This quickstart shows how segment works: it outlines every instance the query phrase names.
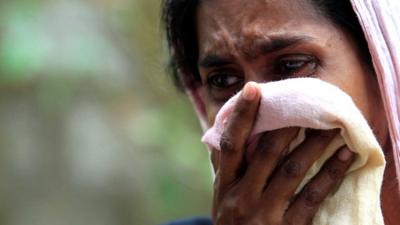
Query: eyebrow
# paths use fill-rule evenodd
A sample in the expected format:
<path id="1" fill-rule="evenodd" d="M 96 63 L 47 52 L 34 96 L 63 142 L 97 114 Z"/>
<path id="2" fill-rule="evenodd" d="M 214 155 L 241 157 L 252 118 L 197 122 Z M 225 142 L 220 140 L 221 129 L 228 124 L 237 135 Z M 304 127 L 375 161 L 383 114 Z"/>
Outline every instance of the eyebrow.
<path id="1" fill-rule="evenodd" d="M 249 47 L 249 48 L 246 50 L 250 52 L 245 52 L 246 54 L 251 56 L 256 55 L 267 54 L 273 52 L 279 51 L 289 47 L 295 46 L 295 45 L 306 42 L 311 42 L 309 41 L 313 39 L 312 38 L 308 36 L 294 36 L 290 37 L 273 37 L 269 39 L 258 39 L 254 41 L 253 42 Z"/>
<path id="2" fill-rule="evenodd" d="M 199 61 L 198 65 L 205 68 L 219 67 L 230 64 L 232 63 L 233 57 L 229 56 L 219 56 L 215 54 L 212 54 L 208 55 Z"/>
<path id="3" fill-rule="evenodd" d="M 249 45 L 242 49 L 244 56 L 249 59 L 253 59 L 261 55 L 265 55 L 274 52 L 276 52 L 295 45 L 306 42 L 310 42 L 312 38 L 308 36 L 295 36 L 287 37 L 280 36 L 274 37 L 268 39 L 261 38 L 253 40 L 249 40 Z M 231 55 L 225 56 L 220 56 L 214 53 L 205 56 L 204 58 L 200 59 L 198 65 L 205 68 L 209 68 L 225 66 L 225 65 L 232 64 L 233 58 Z"/>

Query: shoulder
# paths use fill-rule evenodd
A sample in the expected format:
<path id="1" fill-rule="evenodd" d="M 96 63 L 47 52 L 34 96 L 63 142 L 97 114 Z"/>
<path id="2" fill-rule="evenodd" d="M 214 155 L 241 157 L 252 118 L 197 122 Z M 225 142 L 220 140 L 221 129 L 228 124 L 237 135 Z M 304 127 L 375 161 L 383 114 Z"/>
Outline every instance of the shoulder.
<path id="1" fill-rule="evenodd" d="M 188 219 L 174 221 L 163 224 L 161 225 L 212 225 L 212 221 L 208 218 L 198 217 L 194 218 Z"/>

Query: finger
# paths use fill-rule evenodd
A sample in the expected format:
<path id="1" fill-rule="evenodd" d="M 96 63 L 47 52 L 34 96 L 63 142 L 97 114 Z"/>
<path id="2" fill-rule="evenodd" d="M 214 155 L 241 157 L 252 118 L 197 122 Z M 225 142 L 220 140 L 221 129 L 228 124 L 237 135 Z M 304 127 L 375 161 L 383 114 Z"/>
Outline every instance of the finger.
<path id="1" fill-rule="evenodd" d="M 285 216 L 289 224 L 295 224 L 290 222 L 296 221 L 296 224 L 304 225 L 309 224 L 323 201 L 328 195 L 344 177 L 345 173 L 351 165 L 354 159 L 355 154 L 346 147 L 343 147 L 333 155 L 324 165 L 321 170 L 302 190 L 288 209 Z"/>
<path id="2" fill-rule="evenodd" d="M 218 167 L 220 163 L 219 164 L 220 160 L 220 151 L 213 150 L 212 152 L 211 150 L 210 158 L 212 166 L 214 173 L 215 174 L 217 173 Z"/>
<path id="3" fill-rule="evenodd" d="M 222 135 L 220 146 L 221 147 L 219 171 L 220 179 L 219 188 L 222 189 L 229 185 L 237 179 L 237 175 L 244 158 L 244 147 L 252 128 L 257 112 L 259 103 L 260 93 L 257 84 L 253 82 L 249 82 L 245 86 L 228 121 L 228 123 Z"/>
<path id="4" fill-rule="evenodd" d="M 264 204 L 278 206 L 274 207 L 282 216 L 290 200 L 293 196 L 297 188 L 305 176 L 310 167 L 320 158 L 328 144 L 329 144 L 338 132 L 338 130 L 331 130 L 327 131 L 317 130 L 312 130 L 309 134 L 307 139 L 302 143 L 289 155 L 287 159 L 277 170 L 269 182 L 265 191 L 264 192 L 263 200 Z"/>
<path id="5" fill-rule="evenodd" d="M 262 192 L 268 179 L 278 163 L 281 159 L 285 152 L 288 148 L 291 141 L 297 136 L 299 129 L 297 128 L 284 128 L 275 131 L 264 133 L 260 139 L 257 148 L 252 156 L 244 178 L 241 182 L 248 190 L 252 190 L 252 194 L 258 195 Z"/>

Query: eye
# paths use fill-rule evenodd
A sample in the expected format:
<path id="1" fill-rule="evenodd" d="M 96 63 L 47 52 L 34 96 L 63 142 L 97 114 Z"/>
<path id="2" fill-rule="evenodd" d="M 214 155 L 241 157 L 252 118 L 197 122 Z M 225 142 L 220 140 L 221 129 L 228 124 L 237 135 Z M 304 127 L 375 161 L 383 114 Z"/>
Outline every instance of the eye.
<path id="1" fill-rule="evenodd" d="M 236 74 L 232 73 L 221 72 L 217 72 L 215 73 L 210 75 L 207 79 L 207 84 L 212 88 L 220 89 L 229 88 L 234 86 L 242 82 L 243 80 L 244 79 L 240 76 Z"/>
<path id="2" fill-rule="evenodd" d="M 291 76 L 302 77 L 310 76 L 314 75 L 317 69 L 318 65 L 318 61 L 315 57 L 310 55 L 297 54 L 295 55 L 286 55 L 276 60 L 274 67 L 274 74 L 276 74 L 280 76 L 281 77 L 293 77 Z"/>

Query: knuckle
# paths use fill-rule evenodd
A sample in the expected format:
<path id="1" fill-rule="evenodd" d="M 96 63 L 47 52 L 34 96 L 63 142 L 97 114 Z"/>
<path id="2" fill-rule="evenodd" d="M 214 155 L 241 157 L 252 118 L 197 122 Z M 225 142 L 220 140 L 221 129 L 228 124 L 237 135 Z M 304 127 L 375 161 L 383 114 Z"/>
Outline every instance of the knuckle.
<path id="1" fill-rule="evenodd" d="M 256 216 L 252 218 L 248 221 L 247 222 L 246 224 L 249 225 L 265 225 L 266 223 L 266 221 L 262 218 L 260 216 Z M 268 223 L 266 224 L 270 224 L 272 223 Z"/>
<path id="2" fill-rule="evenodd" d="M 271 138 L 268 134 L 266 134 L 261 137 L 258 147 L 260 152 L 260 153 L 277 156 L 281 155 L 280 154 L 277 147 L 276 139 Z"/>
<path id="3" fill-rule="evenodd" d="M 214 192 L 219 189 L 220 185 L 220 178 L 219 171 L 217 171 L 215 175 L 214 184 Z"/>
<path id="4" fill-rule="evenodd" d="M 230 152 L 234 151 L 234 145 L 231 139 L 232 138 L 229 138 L 227 134 L 223 133 L 225 134 L 222 134 L 220 142 L 220 146 L 221 150 L 228 152 Z"/>
<path id="5" fill-rule="evenodd" d="M 236 104 L 235 109 L 233 112 L 233 117 L 237 117 L 242 116 L 248 112 L 249 112 L 249 107 L 248 107 L 249 105 L 248 104 L 244 104 L 244 102 L 240 101 Z"/>
<path id="6" fill-rule="evenodd" d="M 225 212 L 219 211 L 218 211 L 215 216 L 215 225 L 220 225 L 229 224 L 229 221 L 226 220 L 229 218 L 228 216 L 223 213 Z"/>
<path id="7" fill-rule="evenodd" d="M 297 225 L 298 224 L 297 221 L 292 220 L 290 219 L 286 219 L 284 225 Z"/>
<path id="8" fill-rule="evenodd" d="M 223 206 L 222 211 L 224 215 L 227 215 L 234 219 L 236 221 L 243 221 L 245 218 L 247 213 L 246 212 L 246 208 L 242 206 L 245 205 L 240 197 L 232 197 L 225 199 Z"/>
<path id="9" fill-rule="evenodd" d="M 322 202 L 323 198 L 321 193 L 320 190 L 313 187 L 309 187 L 305 189 L 302 197 L 305 205 L 312 208 L 317 206 Z"/>
<path id="10" fill-rule="evenodd" d="M 296 161 L 287 161 L 289 162 L 285 163 L 282 169 L 282 172 L 285 177 L 290 178 L 296 178 L 302 175 L 303 169 L 303 167 L 301 163 Z"/>
<path id="11" fill-rule="evenodd" d="M 331 165 L 329 166 L 327 166 L 326 171 L 329 177 L 333 180 L 338 180 L 342 178 L 343 174 L 343 169 L 338 167 L 339 166 Z"/>

